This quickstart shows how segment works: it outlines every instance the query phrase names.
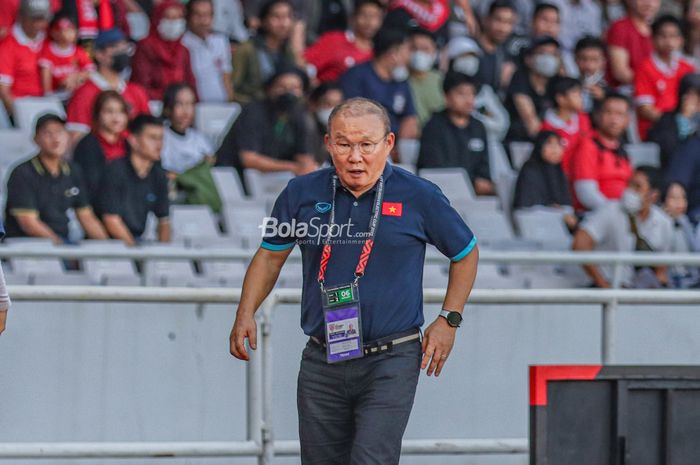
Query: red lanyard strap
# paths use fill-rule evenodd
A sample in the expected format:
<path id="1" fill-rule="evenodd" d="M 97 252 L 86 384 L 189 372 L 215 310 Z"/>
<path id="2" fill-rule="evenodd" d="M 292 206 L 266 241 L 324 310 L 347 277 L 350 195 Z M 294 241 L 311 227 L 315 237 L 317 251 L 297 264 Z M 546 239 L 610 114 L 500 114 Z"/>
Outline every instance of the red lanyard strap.
<path id="1" fill-rule="evenodd" d="M 354 273 L 355 279 L 355 285 L 364 274 L 366 266 L 372 251 L 380 214 L 384 191 L 384 183 L 383 176 L 380 176 L 378 183 L 373 206 L 372 213 L 369 224 L 369 230 L 367 238 L 365 239 L 360 257 Z M 337 177 L 335 174 L 332 179 L 332 187 L 333 193 L 329 224 L 328 235 L 325 239 L 318 274 L 318 280 L 322 291 L 324 288 L 326 270 L 332 253 L 332 247 L 330 240 L 335 222 L 335 204 L 337 184 Z"/>

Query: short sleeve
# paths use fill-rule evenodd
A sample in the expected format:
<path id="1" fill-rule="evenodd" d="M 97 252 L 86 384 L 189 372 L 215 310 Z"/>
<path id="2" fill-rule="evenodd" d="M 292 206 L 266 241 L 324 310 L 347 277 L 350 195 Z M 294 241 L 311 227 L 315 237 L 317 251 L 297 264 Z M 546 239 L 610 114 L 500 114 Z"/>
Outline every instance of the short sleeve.
<path id="1" fill-rule="evenodd" d="M 21 172 L 15 169 L 10 176 L 7 185 L 7 211 L 12 215 L 23 212 L 38 212 L 38 207 L 36 195 L 31 183 L 23 176 Z"/>
<path id="2" fill-rule="evenodd" d="M 96 67 L 93 61 L 88 54 L 84 49 L 79 47 L 76 52 L 78 64 L 80 71 L 92 71 L 96 69 Z"/>
<path id="3" fill-rule="evenodd" d="M 263 144 L 261 138 L 262 132 L 257 124 L 258 118 L 259 120 L 257 111 L 262 109 L 255 106 L 249 106 L 249 111 L 244 113 L 237 119 L 233 129 L 235 132 L 234 136 L 236 137 L 237 145 L 241 151 L 246 150 L 261 153 L 263 152 Z"/>
<path id="4" fill-rule="evenodd" d="M 156 190 L 157 200 L 153 208 L 153 212 L 157 218 L 161 220 L 169 217 L 169 212 L 170 206 L 168 194 L 168 181 L 164 171 L 158 168 L 157 177 L 156 176 L 157 181 Z"/>
<path id="5" fill-rule="evenodd" d="M 424 211 L 423 216 L 425 232 L 429 243 L 435 245 L 440 252 L 454 261 L 458 261 L 467 256 L 475 247 L 477 240 L 473 233 L 456 210 L 450 204 L 447 197 L 436 187 L 432 194 L 428 196 L 428 202 L 423 205 Z"/>
<path id="6" fill-rule="evenodd" d="M 14 63 L 14 54 L 9 41 L 9 35 L 7 39 L 0 41 L 0 47 L 3 51 L 0 55 L 0 84 L 10 86 L 14 83 L 15 68 Z"/>
<path id="7" fill-rule="evenodd" d="M 626 40 L 626 35 L 624 31 L 624 23 L 619 21 L 612 24 L 609 29 L 607 35 L 607 40 L 608 46 L 615 46 L 623 48 L 627 48 Z"/>
<path id="8" fill-rule="evenodd" d="M 49 52 L 49 48 L 45 46 L 41 51 L 38 57 L 38 63 L 39 67 L 43 68 L 52 69 L 53 67 L 53 63 L 51 60 L 51 56 Z"/>
<path id="9" fill-rule="evenodd" d="M 73 199 L 73 209 L 91 208 L 87 187 L 83 179 L 85 179 L 81 167 L 72 163 L 70 166 L 72 179 L 78 189 L 78 194 Z"/>
<path id="10" fill-rule="evenodd" d="M 272 251 L 280 251 L 287 250 L 294 247 L 295 242 L 293 237 L 285 237 L 279 234 L 279 230 L 278 226 L 282 223 L 286 223 L 291 224 L 293 216 L 290 206 L 289 191 L 288 185 L 278 197 L 274 205 L 271 215 L 263 220 L 263 239 L 261 244 L 261 248 Z"/>
<path id="11" fill-rule="evenodd" d="M 572 181 L 589 180 L 597 180 L 598 178 L 597 154 L 598 150 L 593 141 L 589 139 L 582 141 L 580 146 L 580 150 L 576 153 L 572 160 Z"/>
<path id="12" fill-rule="evenodd" d="M 403 93 L 405 97 L 406 101 L 406 105 L 403 114 L 400 116 L 403 118 L 412 116 L 416 116 L 416 111 L 414 102 L 413 97 L 408 84 L 406 80 L 403 86 Z"/>
<path id="13" fill-rule="evenodd" d="M 86 83 L 83 87 L 79 88 L 73 95 L 67 107 L 67 129 L 87 133 L 90 131 L 91 111 L 93 100 L 87 91 L 89 83 Z"/>
<path id="14" fill-rule="evenodd" d="M 635 73 L 635 103 L 640 106 L 645 105 L 656 105 L 656 89 L 655 80 L 649 72 L 649 68 L 645 63 L 637 73 Z"/>

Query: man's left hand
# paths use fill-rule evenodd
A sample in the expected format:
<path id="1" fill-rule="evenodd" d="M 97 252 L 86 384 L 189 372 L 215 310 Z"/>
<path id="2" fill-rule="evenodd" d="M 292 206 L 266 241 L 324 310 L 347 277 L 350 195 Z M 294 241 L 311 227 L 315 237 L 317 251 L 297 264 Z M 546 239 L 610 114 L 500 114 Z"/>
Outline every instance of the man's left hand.
<path id="1" fill-rule="evenodd" d="M 450 326 L 445 318 L 439 317 L 425 330 L 422 346 L 423 357 L 421 365 L 421 369 L 427 369 L 427 375 L 430 376 L 434 373 L 436 377 L 439 376 L 446 361 L 453 347 L 456 332 L 456 328 Z"/>

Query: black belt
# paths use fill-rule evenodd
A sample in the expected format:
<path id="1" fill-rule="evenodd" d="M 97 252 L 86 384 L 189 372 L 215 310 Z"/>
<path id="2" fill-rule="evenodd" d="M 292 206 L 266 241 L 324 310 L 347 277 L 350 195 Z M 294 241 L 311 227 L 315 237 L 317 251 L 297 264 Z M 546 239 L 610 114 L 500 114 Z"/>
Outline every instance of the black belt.
<path id="1" fill-rule="evenodd" d="M 394 346 L 420 339 L 420 330 L 415 328 L 410 330 L 385 337 L 372 342 L 365 343 L 363 346 L 364 355 L 376 355 L 384 352 L 391 351 Z M 326 346 L 326 342 L 314 336 L 310 336 L 310 341 L 320 348 L 325 350 Z"/>

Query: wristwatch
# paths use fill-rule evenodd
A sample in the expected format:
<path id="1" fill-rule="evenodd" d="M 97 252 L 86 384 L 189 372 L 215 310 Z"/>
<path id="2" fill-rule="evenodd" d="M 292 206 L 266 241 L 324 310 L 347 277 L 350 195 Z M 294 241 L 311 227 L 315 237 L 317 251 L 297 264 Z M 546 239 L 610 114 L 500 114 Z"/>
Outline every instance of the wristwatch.
<path id="1" fill-rule="evenodd" d="M 450 326 L 455 328 L 459 327 L 463 319 L 462 314 L 455 311 L 451 311 L 443 309 L 440 313 L 440 316 L 445 318 Z"/>

